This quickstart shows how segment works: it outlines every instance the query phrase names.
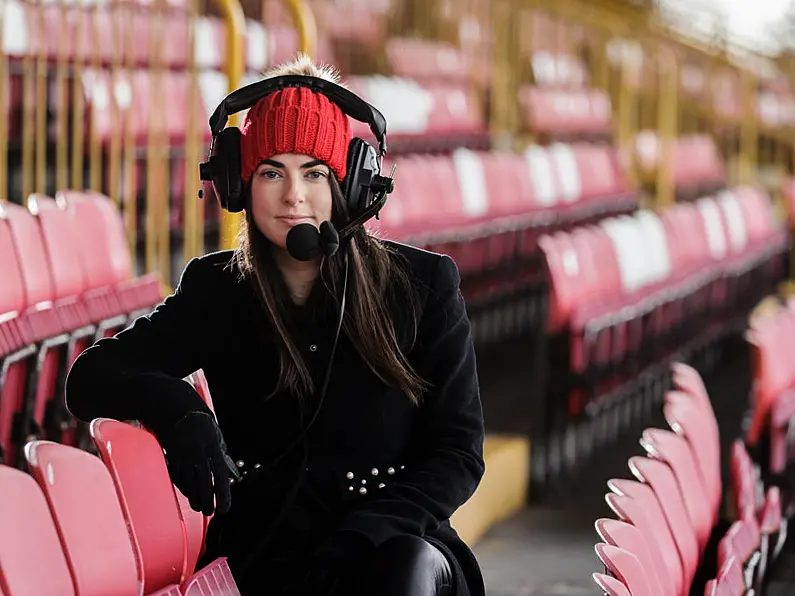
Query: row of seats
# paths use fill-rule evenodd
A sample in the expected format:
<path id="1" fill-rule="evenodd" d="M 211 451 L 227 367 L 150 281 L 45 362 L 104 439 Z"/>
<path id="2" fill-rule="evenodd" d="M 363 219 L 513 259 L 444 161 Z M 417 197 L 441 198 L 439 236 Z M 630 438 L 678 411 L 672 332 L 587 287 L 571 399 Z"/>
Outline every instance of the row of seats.
<path id="1" fill-rule="evenodd" d="M 374 225 L 384 236 L 446 251 L 453 255 L 463 272 L 480 271 L 533 252 L 539 227 L 561 227 L 565 222 L 582 220 L 589 215 L 631 211 L 636 207 L 637 196 L 630 190 L 619 166 L 615 150 L 607 145 L 555 144 L 549 147 L 531 146 L 522 154 L 495 151 L 485 152 L 457 149 L 450 156 L 414 155 L 396 158 L 395 189 Z M 387 162 L 385 168 L 388 172 L 393 163 Z"/>
<path id="2" fill-rule="evenodd" d="M 539 241 L 550 271 L 550 304 L 549 331 L 556 334 L 566 329 L 581 329 L 592 324 L 599 326 L 602 318 L 608 326 L 618 312 L 627 320 L 660 307 L 671 311 L 658 313 L 657 330 L 665 331 L 684 321 L 675 318 L 683 315 L 671 303 L 699 291 L 718 279 L 747 271 L 753 263 L 764 262 L 772 253 L 782 251 L 786 238 L 785 231 L 776 223 L 769 197 L 759 189 L 752 187 L 739 187 L 692 203 L 678 204 L 658 214 L 643 209 L 634 215 L 607 219 L 595 225 L 543 237 Z M 725 302 L 727 288 L 721 287 L 707 292 L 697 315 L 707 308 L 720 308 Z M 574 363 L 582 361 L 587 346 L 572 344 Z M 618 357 L 625 348 L 618 346 L 611 357 Z"/>
<path id="3" fill-rule="evenodd" d="M 169 6 L 163 11 L 153 8 L 149 2 L 115 4 L 103 3 L 87 8 L 77 4 L 35 4 L 11 0 L 5 5 L 4 14 L 6 33 L 4 40 L 4 53 L 13 59 L 42 56 L 51 61 L 63 60 L 69 63 L 79 62 L 89 66 L 109 66 L 122 55 L 121 63 L 136 68 L 147 68 L 154 65 L 175 70 L 186 70 L 192 60 L 198 69 L 222 70 L 226 62 L 226 25 L 221 18 L 190 15 L 184 7 Z M 298 36 L 295 28 L 286 24 L 269 28 L 259 21 L 246 19 L 244 40 L 245 66 L 252 71 L 260 71 L 289 57 L 298 45 Z M 326 46 L 326 53 L 318 56 L 321 60 L 331 59 L 330 52 Z M 155 39 L 160 41 L 157 52 L 151 51 Z"/>
<path id="4" fill-rule="evenodd" d="M 541 482 L 557 484 L 592 463 L 602 448 L 614 444 L 624 432 L 643 423 L 664 397 L 664 377 L 658 368 L 679 354 L 700 352 L 728 334 L 745 327 L 747 314 L 758 300 L 775 289 L 783 274 L 787 233 L 774 222 L 769 198 L 753 187 L 740 187 L 714 198 L 678 204 L 658 214 L 644 211 L 542 236 L 538 244 L 545 260 L 548 286 L 546 330 L 549 335 L 545 356 L 546 389 L 538 398 L 538 417 L 544 421 L 537 435 L 538 446 L 533 469 Z"/>
<path id="5" fill-rule="evenodd" d="M 767 461 L 767 467 L 773 479 L 781 479 L 788 471 L 793 461 L 791 424 L 795 418 L 795 364 L 792 360 L 791 348 L 795 337 L 795 299 L 790 298 L 774 311 L 768 314 L 754 318 L 746 334 L 746 339 L 750 349 L 754 383 L 751 396 L 752 416 L 747 431 L 746 440 L 750 446 L 758 451 L 760 459 Z"/>
<path id="6" fill-rule="evenodd" d="M 714 140 L 710 135 L 686 135 L 677 138 L 672 145 L 669 177 L 680 195 L 709 192 L 724 187 L 726 183 L 726 174 L 724 164 Z M 635 162 L 642 174 L 647 176 L 655 175 L 661 164 L 663 150 L 661 141 L 656 133 L 651 131 L 643 131 L 635 137 Z"/>
<path id="7" fill-rule="evenodd" d="M 227 76 L 220 71 L 200 72 L 194 81 L 187 71 L 161 72 L 143 69 L 116 72 L 115 76 L 108 70 L 86 69 L 82 79 L 87 115 L 93 132 L 102 143 L 108 143 L 113 136 L 119 134 L 114 111 L 118 108 L 129 112 L 127 130 L 138 146 L 145 146 L 150 129 L 165 134 L 170 144 L 176 146 L 184 143 L 186 135 L 193 134 L 208 143 L 210 133 L 207 120 L 228 91 Z M 394 77 L 373 76 L 369 77 L 350 77 L 348 86 L 367 101 L 378 107 L 389 123 L 390 142 L 402 136 L 433 135 L 438 137 L 485 133 L 486 125 L 480 107 L 471 91 L 466 86 L 432 82 L 419 83 L 410 79 Z M 369 129 L 357 121 L 352 121 L 354 134 L 367 137 Z M 258 80 L 259 76 L 251 71 L 240 84 L 246 84 Z M 166 102 L 172 107 L 168 111 L 156 108 Z"/>
<path id="8" fill-rule="evenodd" d="M 98 419 L 91 424 L 91 436 L 100 458 L 77 448 L 48 441 L 32 441 L 25 446 L 25 457 L 32 476 L 0 464 L 0 523 L 4 530 L 0 539 L 0 589 L 9 596 L 56 594 L 62 596 L 100 594 L 108 596 L 240 596 L 225 559 L 218 559 L 194 573 L 196 564 L 203 551 L 204 538 L 209 519 L 191 509 L 186 499 L 171 483 L 161 447 L 153 435 L 140 428 L 114 420 Z"/>
<path id="9" fill-rule="evenodd" d="M 106 197 L 90 192 L 62 192 L 55 199 L 39 195 L 30 196 L 26 207 L 4 202 L 0 203 L 0 267 L 3 284 L 0 301 L 0 455 L 6 464 L 20 463 L 20 449 L 28 439 L 39 437 L 73 443 L 79 442 L 78 429 L 66 414 L 63 390 L 67 371 L 75 357 L 97 339 L 111 335 L 127 325 L 128 321 L 159 303 L 163 296 L 161 280 L 155 273 L 135 278 L 124 227 L 119 212 Z"/>
<path id="10" fill-rule="evenodd" d="M 611 137 L 613 128 L 613 116 L 610 98 L 604 91 L 597 89 L 566 89 L 525 86 L 519 90 L 518 98 L 521 114 L 525 127 L 529 132 L 553 138 L 586 137 Z"/>
<path id="11" fill-rule="evenodd" d="M 755 478 L 752 461 L 740 440 L 734 444 L 731 455 L 731 488 L 732 517 L 722 515 L 721 449 L 718 424 L 709 396 L 699 375 L 692 367 L 679 363 L 673 365 L 674 390 L 666 393 L 664 413 L 670 429 L 647 428 L 640 439 L 647 457 L 631 457 L 627 464 L 635 479 L 613 479 L 608 482 L 609 491 L 604 498 L 618 519 L 598 519 L 595 525 L 601 540 L 594 548 L 606 572 L 593 574 L 594 582 L 609 596 L 636 594 L 685 596 L 703 590 L 705 596 L 730 595 L 742 596 L 752 589 L 759 591 L 781 552 L 787 535 L 787 520 L 783 517 L 780 490 L 771 486 L 760 500 L 756 494 L 760 487 Z M 715 577 L 701 585 L 698 578 L 704 574 Z"/>

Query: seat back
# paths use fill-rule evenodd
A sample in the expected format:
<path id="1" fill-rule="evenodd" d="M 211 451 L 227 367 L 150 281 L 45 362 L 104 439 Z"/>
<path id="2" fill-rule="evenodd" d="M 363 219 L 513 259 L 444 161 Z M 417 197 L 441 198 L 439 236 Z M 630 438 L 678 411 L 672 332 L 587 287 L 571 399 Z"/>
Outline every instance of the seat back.
<path id="1" fill-rule="evenodd" d="M 650 428 L 645 430 L 642 435 L 641 443 L 651 457 L 658 459 L 667 463 L 674 475 L 681 495 L 690 519 L 691 524 L 696 531 L 699 542 L 699 552 L 703 550 L 710 536 L 714 518 L 712 512 L 712 498 L 707 497 L 707 493 L 697 467 L 692 451 L 684 438 L 668 430 Z"/>
<path id="2" fill-rule="evenodd" d="M 25 306 L 31 306 L 38 303 L 53 300 L 54 295 L 52 281 L 50 274 L 46 251 L 40 229 L 36 220 L 28 210 L 16 204 L 7 203 L 3 205 L 4 217 L 8 224 L 19 261 L 26 299 Z M 3 252 L 5 261 L 10 253 Z M 2 279 L 6 279 L 5 274 Z"/>
<path id="3" fill-rule="evenodd" d="M 80 246 L 77 236 L 77 231 L 72 222 L 72 215 L 65 209 L 60 208 L 52 198 L 41 195 L 32 195 L 28 199 L 28 207 L 32 214 L 38 218 L 45 247 L 56 299 L 81 295 L 88 288 L 81 259 L 80 252 L 75 248 Z"/>
<path id="4" fill-rule="evenodd" d="M 715 428 L 717 429 L 717 420 L 710 399 L 703 381 L 697 371 L 692 367 L 683 363 L 676 362 L 672 365 L 673 379 L 673 383 L 679 390 L 689 394 L 694 397 L 705 411 L 709 413 L 709 421 L 715 421 Z"/>
<path id="5" fill-rule="evenodd" d="M 758 523 L 754 517 L 734 521 L 727 532 L 719 542 L 718 553 L 719 566 L 723 564 L 733 557 L 736 558 L 737 562 L 742 566 L 746 565 L 752 558 L 754 554 L 760 547 L 760 540 L 761 538 Z"/>
<path id="6" fill-rule="evenodd" d="M 657 570 L 657 575 L 660 579 L 660 584 L 666 594 L 682 594 L 685 581 L 679 551 L 655 496 L 649 487 L 636 481 L 620 479 L 622 480 L 610 480 L 608 484 L 613 493 L 606 494 L 605 499 L 610 508 L 620 519 L 633 525 L 643 536 L 648 537 L 647 546 Z"/>
<path id="7" fill-rule="evenodd" d="M 720 450 L 720 442 L 709 432 L 710 422 L 708 416 L 697 405 L 693 397 L 678 391 L 671 391 L 666 394 L 666 403 L 664 407 L 664 413 L 667 421 L 672 430 L 684 438 L 688 443 L 700 473 L 703 484 L 713 512 L 713 522 L 717 519 L 721 498 L 722 488 Z"/>
<path id="8" fill-rule="evenodd" d="M 56 196 L 56 203 L 71 219 L 73 228 L 78 232 L 73 236 L 77 243 L 76 248 L 81 258 L 88 288 L 100 288 L 110 286 L 126 278 L 119 278 L 112 259 L 114 255 L 106 229 L 106 223 L 97 201 L 87 198 L 84 193 L 73 191 L 61 191 Z"/>
<path id="9" fill-rule="evenodd" d="M 658 460 L 635 456 L 628 461 L 630 469 L 638 480 L 649 485 L 656 497 L 679 551 L 685 574 L 685 586 L 692 580 L 699 562 L 699 550 L 696 532 L 692 525 L 675 477 L 672 471 L 668 465 Z"/>
<path id="10" fill-rule="evenodd" d="M 74 206 L 73 215 L 78 221 L 96 231 L 95 242 L 103 247 L 106 254 L 102 256 L 110 265 L 111 277 L 115 283 L 129 279 L 133 276 L 134 270 L 127 235 L 121 213 L 118 208 L 109 197 L 94 191 L 67 191 L 56 195 L 59 198 L 63 197 L 66 203 Z"/>
<path id="11" fill-rule="evenodd" d="M 89 596 L 137 596 L 141 588 L 139 583 L 138 560 L 111 477 L 100 459 L 82 450 L 46 441 L 34 441 L 26 444 L 25 455 L 33 476 L 43 491 L 53 517 L 77 593 Z"/>
<path id="12" fill-rule="evenodd" d="M 169 477 L 162 449 L 154 436 L 147 431 L 119 421 L 107 419 L 95 419 L 91 424 L 91 435 L 100 455 L 111 475 L 127 522 L 141 555 L 144 588 L 147 594 L 172 584 L 179 584 L 185 577 L 187 543 L 186 537 L 174 489 Z"/>
<path id="13" fill-rule="evenodd" d="M 607 570 L 629 588 L 630 594 L 651 594 L 650 581 L 644 568 L 636 556 L 622 549 L 609 544 L 597 543 L 595 547 L 596 554 Z"/>
<path id="14" fill-rule="evenodd" d="M 759 517 L 760 521 L 760 530 L 763 535 L 768 535 L 777 534 L 781 529 L 783 519 L 782 512 L 780 489 L 776 486 L 772 486 L 767 489 L 766 497 Z"/>
<path id="15" fill-rule="evenodd" d="M 655 539 L 652 535 L 644 536 L 637 527 L 623 521 L 602 518 L 595 521 L 595 527 L 601 539 L 606 543 L 620 548 L 634 555 L 645 570 L 649 580 L 651 590 L 648 595 L 658 594 L 662 596 L 667 596 L 672 593 L 667 591 L 663 586 L 671 582 L 666 570 L 658 566 L 661 562 L 655 558 L 647 544 Z"/>
<path id="16" fill-rule="evenodd" d="M 627 587 L 617 579 L 611 576 L 600 573 L 593 573 L 592 576 L 597 586 L 608 596 L 631 596 L 631 595 Z"/>
<path id="17" fill-rule="evenodd" d="M 743 519 L 756 516 L 757 506 L 756 481 L 752 462 L 743 442 L 738 439 L 732 445 L 730 456 L 730 468 L 734 503 L 738 518 Z"/>
<path id="18" fill-rule="evenodd" d="M 711 596 L 744 596 L 746 593 L 746 585 L 741 566 L 736 558 L 732 557 L 722 565 L 716 578 Z"/>
<path id="19" fill-rule="evenodd" d="M 13 237 L 7 220 L 4 216 L 5 208 L 0 201 L 0 255 L 4 255 L 0 261 L 0 279 L 2 279 L 2 291 L 0 291 L 0 314 L 12 312 L 22 312 L 27 305 L 26 295 L 24 286 L 23 273 L 18 259 Z"/>
<path id="20" fill-rule="evenodd" d="M 0 592 L 13 596 L 39 596 L 47 594 L 70 596 L 74 594 L 74 586 L 54 523 L 44 496 L 34 480 L 29 475 L 6 466 L 0 466 L 0 565 Z"/>

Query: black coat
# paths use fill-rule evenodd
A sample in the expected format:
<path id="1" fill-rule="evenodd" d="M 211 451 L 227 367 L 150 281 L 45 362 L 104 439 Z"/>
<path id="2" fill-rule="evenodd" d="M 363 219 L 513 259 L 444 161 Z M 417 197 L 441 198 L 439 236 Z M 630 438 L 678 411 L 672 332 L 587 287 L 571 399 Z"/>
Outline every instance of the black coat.
<path id="1" fill-rule="evenodd" d="M 452 513 L 472 495 L 485 471 L 482 451 L 484 432 L 474 350 L 457 268 L 451 258 L 396 243 L 386 243 L 408 272 L 419 299 L 419 327 L 407 359 L 431 387 L 417 407 L 401 392 L 387 386 L 366 365 L 343 334 L 340 339 L 325 402 L 307 437 L 308 453 L 305 467 L 302 449 L 294 449 L 275 466 L 267 466 L 295 441 L 314 409 L 286 393 L 264 399 L 275 388 L 279 359 L 261 308 L 248 281 L 242 281 L 228 250 L 189 261 L 175 294 L 114 338 L 104 339 L 78 357 L 67 379 L 68 408 L 79 418 L 109 417 L 122 420 L 137 419 L 156 432 L 171 426 L 187 412 L 205 407 L 192 387 L 182 379 L 200 368 L 206 374 L 217 418 L 232 458 L 251 471 L 232 491 L 232 509 L 227 515 L 215 515 L 208 534 L 207 557 L 226 555 L 239 582 L 247 583 L 248 571 L 267 578 L 299 573 L 300 563 L 317 545 L 329 544 L 344 551 L 351 535 L 376 546 L 398 533 L 422 536 L 441 549 L 452 563 L 458 583 L 456 594 L 478 596 L 486 592 L 476 559 L 448 523 Z M 333 302 L 311 299 L 305 307 L 293 307 L 292 330 L 317 386 L 322 384 L 337 323 Z M 401 343 L 406 343 L 404 308 L 393 305 Z M 242 562 L 259 544 L 258 558 L 252 565 Z M 317 283 L 313 295 L 324 292 L 322 283 Z M 274 521 L 285 507 L 280 523 L 274 527 Z M 286 496 L 298 486 L 295 500 Z"/>

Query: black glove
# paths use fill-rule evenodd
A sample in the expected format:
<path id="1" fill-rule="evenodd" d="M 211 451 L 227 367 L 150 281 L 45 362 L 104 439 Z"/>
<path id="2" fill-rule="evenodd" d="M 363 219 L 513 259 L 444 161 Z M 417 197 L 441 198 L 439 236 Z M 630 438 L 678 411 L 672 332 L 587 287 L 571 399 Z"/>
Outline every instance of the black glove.
<path id="1" fill-rule="evenodd" d="M 157 437 L 166 453 L 166 459 L 171 480 L 188 500 L 192 509 L 206 516 L 212 515 L 215 509 L 219 514 L 228 512 L 231 506 L 230 475 L 239 480 L 239 474 L 232 460 L 226 453 L 226 446 L 219 428 L 212 414 L 201 411 L 194 411 L 184 416 L 162 437 Z"/>

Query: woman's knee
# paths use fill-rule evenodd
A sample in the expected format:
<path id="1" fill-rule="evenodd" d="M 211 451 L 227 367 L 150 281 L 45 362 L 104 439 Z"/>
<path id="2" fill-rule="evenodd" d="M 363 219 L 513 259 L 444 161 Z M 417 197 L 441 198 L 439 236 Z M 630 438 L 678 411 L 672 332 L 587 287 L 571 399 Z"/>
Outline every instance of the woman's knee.
<path id="1" fill-rule="evenodd" d="M 400 535 L 387 540 L 376 549 L 369 576 L 370 589 L 374 588 L 373 583 L 378 585 L 377 593 L 391 596 L 405 595 L 442 596 L 449 593 L 452 585 L 452 573 L 448 561 L 440 551 L 422 538 L 409 535 Z"/>

